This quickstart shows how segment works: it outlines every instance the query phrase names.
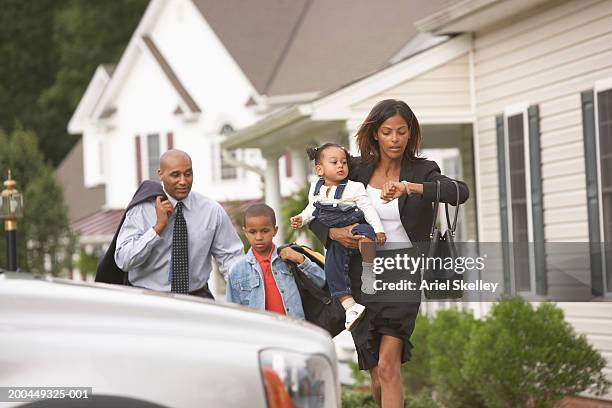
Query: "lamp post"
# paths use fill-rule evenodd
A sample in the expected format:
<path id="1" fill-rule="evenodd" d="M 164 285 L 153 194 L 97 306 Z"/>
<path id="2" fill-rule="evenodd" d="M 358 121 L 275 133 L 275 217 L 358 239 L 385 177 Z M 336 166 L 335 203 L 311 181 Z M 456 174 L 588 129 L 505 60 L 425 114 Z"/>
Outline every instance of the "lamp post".
<path id="1" fill-rule="evenodd" d="M 0 209 L 0 218 L 4 220 L 4 226 L 6 238 L 6 245 L 7 267 L 8 271 L 17 271 L 17 242 L 16 238 L 17 222 L 23 215 L 23 199 L 21 194 L 15 189 L 16 183 L 11 176 L 11 171 L 9 170 L 7 179 L 4 183 L 4 189 L 1 194 Z"/>

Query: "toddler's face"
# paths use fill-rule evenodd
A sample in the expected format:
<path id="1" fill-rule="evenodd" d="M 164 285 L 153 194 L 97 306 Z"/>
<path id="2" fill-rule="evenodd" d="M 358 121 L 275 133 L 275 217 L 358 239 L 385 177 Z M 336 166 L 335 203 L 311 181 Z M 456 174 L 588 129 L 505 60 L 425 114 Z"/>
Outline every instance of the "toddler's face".
<path id="1" fill-rule="evenodd" d="M 255 216 L 247 217 L 245 221 L 245 226 L 243 230 L 253 250 L 263 255 L 267 255 L 272 247 L 273 243 L 273 238 L 276 234 L 278 227 L 274 226 L 270 217 L 263 215 L 265 216 Z"/>
<path id="2" fill-rule="evenodd" d="M 346 154 L 344 150 L 338 147 L 333 146 L 326 148 L 322 153 L 321 151 L 320 163 L 315 166 L 316 174 L 323 177 L 327 183 L 338 183 L 345 179 L 348 175 L 348 166 Z"/>

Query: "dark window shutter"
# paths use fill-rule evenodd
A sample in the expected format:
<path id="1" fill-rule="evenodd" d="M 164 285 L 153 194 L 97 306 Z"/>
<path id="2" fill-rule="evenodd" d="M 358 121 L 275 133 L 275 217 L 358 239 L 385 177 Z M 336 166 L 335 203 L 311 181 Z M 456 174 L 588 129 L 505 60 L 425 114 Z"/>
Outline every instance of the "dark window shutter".
<path id="1" fill-rule="evenodd" d="M 540 131 L 539 120 L 539 109 L 537 105 L 528 107 L 529 152 L 530 162 L 531 200 L 532 212 L 532 221 L 535 268 L 536 295 L 546 295 L 547 291 L 547 274 L 545 250 L 544 218 L 543 209 L 543 196 L 541 166 Z"/>
<path id="2" fill-rule="evenodd" d="M 285 154 L 285 173 L 286 177 L 292 177 L 292 152 L 290 151 Z"/>
<path id="3" fill-rule="evenodd" d="M 504 287 L 505 292 L 508 293 L 511 291 L 510 266 L 509 244 L 508 205 L 507 184 L 506 159 L 504 129 L 504 119 L 503 115 L 497 115 L 496 120 L 497 147 L 498 153 L 498 169 L 499 185 L 501 241 L 503 256 L 503 265 Z"/>
<path id="4" fill-rule="evenodd" d="M 174 141 L 173 134 L 172 132 L 168 132 L 167 135 L 167 150 L 170 150 L 174 148 Z"/>
<path id="5" fill-rule="evenodd" d="M 597 167 L 598 163 L 596 151 L 596 140 L 594 106 L 594 93 L 592 89 L 581 93 L 582 115 L 584 146 L 588 220 L 590 248 L 591 278 L 591 291 L 594 296 L 603 296 L 603 284 L 602 263 L 600 241 L 601 243 L 600 229 L 598 188 Z"/>
<path id="6" fill-rule="evenodd" d="M 136 168 L 137 182 L 138 187 L 142 182 L 142 162 L 141 149 L 140 136 L 136 134 L 135 141 Z"/>

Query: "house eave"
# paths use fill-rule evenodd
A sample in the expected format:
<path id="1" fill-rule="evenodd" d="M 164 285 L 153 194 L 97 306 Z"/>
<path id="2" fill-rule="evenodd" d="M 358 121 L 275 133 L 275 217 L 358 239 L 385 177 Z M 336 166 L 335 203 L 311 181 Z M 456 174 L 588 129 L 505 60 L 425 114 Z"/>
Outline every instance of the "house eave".
<path id="1" fill-rule="evenodd" d="M 464 0 L 452 5 L 416 22 L 415 25 L 419 31 L 432 33 L 436 35 L 475 32 L 498 23 L 520 13 L 522 13 L 551 0 Z"/>
<path id="2" fill-rule="evenodd" d="M 275 136 L 278 131 L 287 127 L 303 121 L 309 118 L 311 114 L 311 109 L 309 105 L 294 105 L 288 108 L 264 118 L 251 126 L 238 130 L 222 143 L 221 148 L 229 150 L 239 148 L 261 148 L 265 143 L 265 139 L 271 136 Z"/>

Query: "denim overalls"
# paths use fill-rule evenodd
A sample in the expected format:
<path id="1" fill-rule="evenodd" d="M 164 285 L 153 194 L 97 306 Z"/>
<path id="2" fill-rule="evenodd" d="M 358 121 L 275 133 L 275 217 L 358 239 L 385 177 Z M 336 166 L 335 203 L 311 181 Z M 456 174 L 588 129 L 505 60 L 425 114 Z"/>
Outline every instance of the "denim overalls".
<path id="1" fill-rule="evenodd" d="M 374 230 L 372 226 L 366 223 L 363 211 L 355 206 L 344 204 L 324 204 L 317 201 L 314 203 L 315 209 L 313 216 L 322 223 L 329 228 L 345 227 L 355 223 L 359 224 L 352 229 L 353 235 L 363 235 L 374 241 L 376 239 Z M 331 294 L 334 297 L 352 294 L 349 273 L 349 261 L 350 255 L 353 250 L 346 248 L 336 241 L 330 241 L 327 250 L 325 258 L 325 273 Z M 337 187 L 334 195 L 334 199 L 340 199 L 347 185 L 347 180 L 343 180 Z M 317 182 L 313 195 L 318 196 L 324 183 L 321 177 Z"/>

